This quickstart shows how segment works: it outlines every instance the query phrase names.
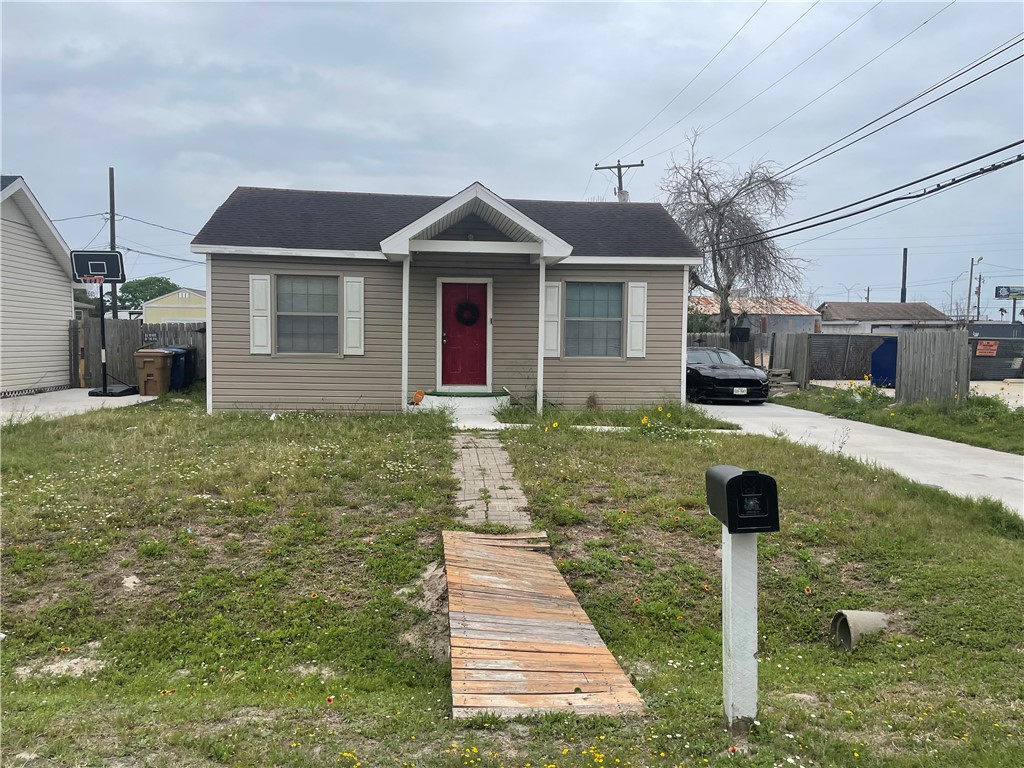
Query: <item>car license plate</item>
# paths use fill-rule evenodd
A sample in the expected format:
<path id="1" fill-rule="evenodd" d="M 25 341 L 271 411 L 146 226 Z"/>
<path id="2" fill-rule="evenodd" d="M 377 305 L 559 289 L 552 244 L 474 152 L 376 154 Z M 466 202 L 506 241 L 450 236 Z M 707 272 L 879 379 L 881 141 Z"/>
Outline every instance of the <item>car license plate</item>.
<path id="1" fill-rule="evenodd" d="M 747 387 L 733 387 L 733 395 L 747 395 Z"/>

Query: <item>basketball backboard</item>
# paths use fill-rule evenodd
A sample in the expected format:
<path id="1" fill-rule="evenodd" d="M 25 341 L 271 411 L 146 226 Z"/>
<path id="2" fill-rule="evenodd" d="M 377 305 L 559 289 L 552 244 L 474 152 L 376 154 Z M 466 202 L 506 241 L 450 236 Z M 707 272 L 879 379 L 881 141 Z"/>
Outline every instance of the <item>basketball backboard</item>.
<path id="1" fill-rule="evenodd" d="M 103 283 L 124 283 L 126 279 L 122 254 L 117 251 L 84 251 L 71 251 L 72 270 L 74 282 L 79 283 L 87 282 L 83 277 L 96 277 L 103 276 Z"/>

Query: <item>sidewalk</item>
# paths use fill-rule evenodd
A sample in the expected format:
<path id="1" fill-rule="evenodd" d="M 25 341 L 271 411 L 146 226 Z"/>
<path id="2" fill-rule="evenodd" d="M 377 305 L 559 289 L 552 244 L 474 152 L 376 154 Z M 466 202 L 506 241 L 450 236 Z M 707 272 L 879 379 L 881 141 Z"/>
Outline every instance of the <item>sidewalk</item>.
<path id="1" fill-rule="evenodd" d="M 5 425 L 27 421 L 33 418 L 52 419 L 104 408 L 117 408 L 155 400 L 157 397 L 135 395 L 120 397 L 90 397 L 88 388 L 77 388 L 2 399 L 0 403 L 0 424 Z"/>
<path id="2" fill-rule="evenodd" d="M 938 487 L 957 495 L 972 497 L 991 497 L 999 500 L 1024 517 L 1024 456 L 1000 452 L 807 411 L 769 403 L 761 406 L 721 405 L 702 405 L 696 406 L 711 416 L 739 424 L 746 433 L 773 435 L 779 432 L 793 442 L 816 446 L 828 451 L 837 452 L 894 470 L 914 481 Z"/>

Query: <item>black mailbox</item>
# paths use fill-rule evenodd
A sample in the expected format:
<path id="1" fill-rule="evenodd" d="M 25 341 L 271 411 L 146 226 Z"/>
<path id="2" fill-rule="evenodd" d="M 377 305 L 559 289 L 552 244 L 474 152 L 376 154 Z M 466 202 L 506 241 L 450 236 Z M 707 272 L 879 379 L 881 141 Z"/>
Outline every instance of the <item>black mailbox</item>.
<path id="1" fill-rule="evenodd" d="M 780 530 L 777 487 L 776 481 L 771 476 L 729 465 L 718 465 L 708 469 L 706 473 L 706 496 L 711 513 L 727 527 L 729 533 L 775 532 Z"/>

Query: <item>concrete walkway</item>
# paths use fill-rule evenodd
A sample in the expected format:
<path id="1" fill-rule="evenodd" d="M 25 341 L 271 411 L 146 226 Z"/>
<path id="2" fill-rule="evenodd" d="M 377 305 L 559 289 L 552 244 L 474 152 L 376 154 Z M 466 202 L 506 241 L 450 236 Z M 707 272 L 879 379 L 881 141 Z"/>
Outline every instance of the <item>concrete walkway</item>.
<path id="1" fill-rule="evenodd" d="M 52 419 L 104 408 L 117 408 L 155 400 L 156 397 L 134 395 L 122 397 L 89 397 L 89 389 L 77 388 L 17 397 L 13 397 L 0 400 L 0 424 L 5 425 L 27 421 L 33 418 Z"/>
<path id="2" fill-rule="evenodd" d="M 825 415 L 775 404 L 766 404 L 761 406 L 733 405 L 702 405 L 696 406 L 710 415 L 740 425 L 745 432 L 766 435 L 780 433 L 793 442 L 816 446 L 828 451 L 836 452 L 893 470 L 917 482 L 938 487 L 957 495 L 972 497 L 991 497 L 999 500 L 1024 517 L 1024 456 L 1005 453 Z"/>
<path id="3" fill-rule="evenodd" d="M 466 523 L 473 525 L 489 522 L 524 529 L 530 527 L 531 522 L 526 510 L 527 503 L 521 488 L 514 478 L 511 460 L 498 439 L 492 435 L 463 434 L 453 436 L 453 446 L 457 453 L 453 471 L 460 484 L 460 490 L 456 500 L 457 505 L 466 512 Z"/>

